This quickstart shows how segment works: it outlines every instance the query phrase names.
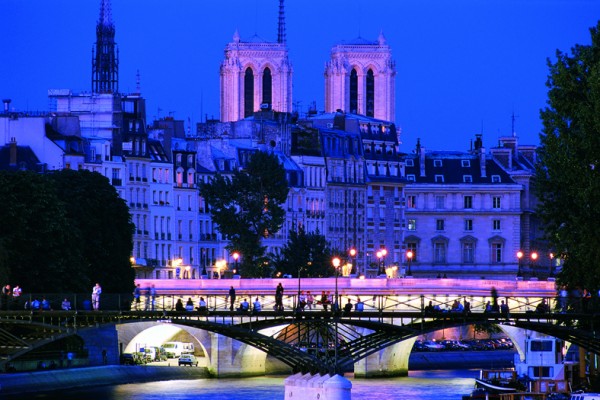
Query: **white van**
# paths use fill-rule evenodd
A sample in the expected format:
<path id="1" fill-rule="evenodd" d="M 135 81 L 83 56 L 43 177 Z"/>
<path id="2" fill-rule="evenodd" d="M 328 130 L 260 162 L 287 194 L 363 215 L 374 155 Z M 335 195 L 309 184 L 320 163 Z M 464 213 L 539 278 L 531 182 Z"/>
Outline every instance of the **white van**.
<path id="1" fill-rule="evenodd" d="M 182 353 L 187 353 L 194 354 L 194 346 L 192 343 L 174 342 L 165 342 L 162 346 L 168 358 L 179 358 Z"/>

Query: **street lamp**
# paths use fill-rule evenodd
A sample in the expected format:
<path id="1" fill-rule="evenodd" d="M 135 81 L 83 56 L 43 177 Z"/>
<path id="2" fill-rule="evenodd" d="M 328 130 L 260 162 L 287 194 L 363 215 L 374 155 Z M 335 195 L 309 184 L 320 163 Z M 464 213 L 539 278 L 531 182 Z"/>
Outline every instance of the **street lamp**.
<path id="1" fill-rule="evenodd" d="M 332 263 L 336 271 L 335 280 L 335 303 L 333 307 L 334 311 L 334 314 L 337 313 L 338 299 L 338 269 L 340 265 L 341 261 L 337 256 L 332 259 Z M 334 322 L 335 324 L 334 350 L 334 373 L 338 374 L 337 373 L 338 361 L 338 322 L 336 318 Z"/>
<path id="2" fill-rule="evenodd" d="M 358 273 L 358 270 L 356 264 L 356 259 L 357 251 L 355 248 L 351 248 L 349 251 L 349 252 L 351 259 L 352 265 L 352 269 L 350 272 L 351 274 L 356 273 Z"/>
<path id="3" fill-rule="evenodd" d="M 554 254 L 552 253 L 549 254 L 550 259 L 549 276 L 550 277 L 554 277 Z"/>
<path id="4" fill-rule="evenodd" d="M 531 266 L 532 274 L 535 278 L 536 275 L 535 266 L 535 264 L 538 258 L 538 253 L 534 251 L 530 254 L 531 262 Z"/>
<path id="5" fill-rule="evenodd" d="M 387 250 L 384 248 L 377 251 L 376 256 L 379 260 L 379 275 L 384 274 L 385 274 L 384 264 L 385 264 L 384 260 L 387 254 Z"/>
<path id="6" fill-rule="evenodd" d="M 338 277 L 339 267 L 341 263 L 341 261 L 339 257 L 335 257 L 332 259 L 332 263 L 335 269 L 335 299 L 333 307 L 335 311 L 337 309 L 339 303 L 338 300 Z"/>
<path id="7" fill-rule="evenodd" d="M 518 273 L 517 275 L 518 277 L 522 277 L 521 265 L 521 261 L 523 257 L 523 252 L 519 250 L 516 254 L 516 255 L 518 259 Z"/>
<path id="8" fill-rule="evenodd" d="M 240 255 L 237 251 L 232 254 L 235 264 L 235 268 L 234 273 L 239 273 L 238 266 L 238 260 L 240 256 Z"/>
<path id="9" fill-rule="evenodd" d="M 406 256 L 408 261 L 408 267 L 407 276 L 412 276 L 411 267 L 411 263 L 413 256 L 414 258 L 414 254 L 411 249 L 406 252 Z"/>

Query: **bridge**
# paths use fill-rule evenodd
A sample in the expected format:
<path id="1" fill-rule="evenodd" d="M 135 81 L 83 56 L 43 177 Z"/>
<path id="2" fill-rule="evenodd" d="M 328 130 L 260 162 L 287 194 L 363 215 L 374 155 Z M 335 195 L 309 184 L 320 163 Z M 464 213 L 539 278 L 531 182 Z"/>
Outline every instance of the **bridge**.
<path id="1" fill-rule="evenodd" d="M 515 328 L 547 334 L 580 346 L 593 353 L 600 354 L 600 343 L 597 329 L 600 317 L 598 313 L 584 313 L 575 305 L 567 312 L 554 312 L 549 308 L 540 313 L 533 311 L 543 299 L 547 304 L 554 304 L 555 291 L 548 288 L 548 282 L 511 282 L 514 288 L 503 282 L 492 282 L 499 294 L 497 301 L 509 304 L 509 313 L 484 313 L 485 304 L 492 299 L 490 287 L 466 286 L 464 282 L 430 282 L 428 291 L 421 287 L 425 283 L 414 280 L 406 290 L 362 288 L 339 286 L 340 303 L 365 301 L 364 312 L 325 311 L 320 305 L 300 312 L 297 308 L 297 292 L 286 295 L 284 311 L 273 311 L 275 281 L 260 280 L 246 290 L 238 283 L 238 298 L 259 298 L 265 309 L 256 315 L 229 310 L 229 298 L 224 294 L 234 280 L 222 280 L 220 288 L 206 289 L 190 288 L 170 288 L 153 281 L 162 295 L 156 298 L 154 311 L 116 309 L 60 311 L 30 311 L 20 310 L 0 312 L 0 352 L 3 362 L 9 362 L 50 344 L 74 336 L 90 339 L 98 330 L 107 329 L 114 338 L 116 326 L 120 336 L 131 342 L 142 331 L 159 327 L 185 329 L 203 333 L 204 353 L 219 362 L 240 353 L 240 347 L 231 342 L 244 344 L 276 359 L 296 372 L 329 373 L 364 368 L 364 376 L 373 375 L 367 371 L 374 357 L 380 365 L 386 357 L 381 353 L 393 348 L 395 353 L 409 354 L 415 338 L 422 334 L 464 325 L 496 325 L 507 327 L 514 336 Z M 174 299 L 201 296 L 209 301 L 206 313 L 172 311 Z M 452 312 L 449 307 L 457 301 L 470 303 L 470 312 Z M 306 284 L 315 291 L 332 287 L 322 280 Z M 237 363 L 242 364 L 256 355 L 239 356 Z M 430 303 L 445 310 L 433 311 L 428 307 Z M 390 286 L 389 279 L 376 284 Z M 436 285 L 446 286 L 445 294 Z M 407 360 L 398 369 L 408 368 Z M 141 327 L 131 333 L 128 327 Z M 105 304 L 111 304 L 110 299 L 103 299 Z M 519 346 L 519 337 L 513 340 Z M 234 339 L 227 342 L 223 338 Z"/>

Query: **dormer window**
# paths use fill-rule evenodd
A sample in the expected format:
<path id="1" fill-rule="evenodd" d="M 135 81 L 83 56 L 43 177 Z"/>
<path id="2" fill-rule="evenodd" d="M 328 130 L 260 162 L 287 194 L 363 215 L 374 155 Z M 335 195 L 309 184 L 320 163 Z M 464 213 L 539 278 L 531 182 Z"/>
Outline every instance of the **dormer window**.
<path id="1" fill-rule="evenodd" d="M 500 175 L 492 175 L 492 183 L 501 183 L 501 179 Z"/>
<path id="2" fill-rule="evenodd" d="M 444 175 L 435 175 L 435 183 L 444 183 Z"/>
<path id="3" fill-rule="evenodd" d="M 413 174 L 408 174 L 410 175 L 406 175 L 406 177 L 408 181 L 415 182 L 415 175 Z"/>
<path id="4" fill-rule="evenodd" d="M 461 160 L 461 166 L 464 167 L 470 167 L 470 160 Z"/>
<path id="5" fill-rule="evenodd" d="M 442 160 L 441 160 L 437 159 L 439 160 L 434 160 L 434 167 L 442 167 Z"/>
<path id="6" fill-rule="evenodd" d="M 472 183 L 472 176 L 470 175 L 463 175 L 463 182 L 466 183 Z"/>
<path id="7" fill-rule="evenodd" d="M 414 160 L 412 159 L 407 159 L 406 162 L 406 166 L 409 167 L 413 167 L 414 165 Z"/>

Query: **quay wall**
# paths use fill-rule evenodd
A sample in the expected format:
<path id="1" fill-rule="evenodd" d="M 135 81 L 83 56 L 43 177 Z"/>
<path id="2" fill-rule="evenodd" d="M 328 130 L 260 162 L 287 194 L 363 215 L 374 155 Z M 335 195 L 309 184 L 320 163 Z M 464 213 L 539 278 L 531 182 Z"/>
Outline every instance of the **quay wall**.
<path id="1" fill-rule="evenodd" d="M 130 366 L 108 365 L 109 366 L 50 370 L 52 371 L 27 372 L 0 374 L 0 398 L 6 395 L 31 393 L 87 387 L 88 386 L 111 385 L 157 381 L 193 379 L 209 378 L 206 368 L 155 366 Z"/>

